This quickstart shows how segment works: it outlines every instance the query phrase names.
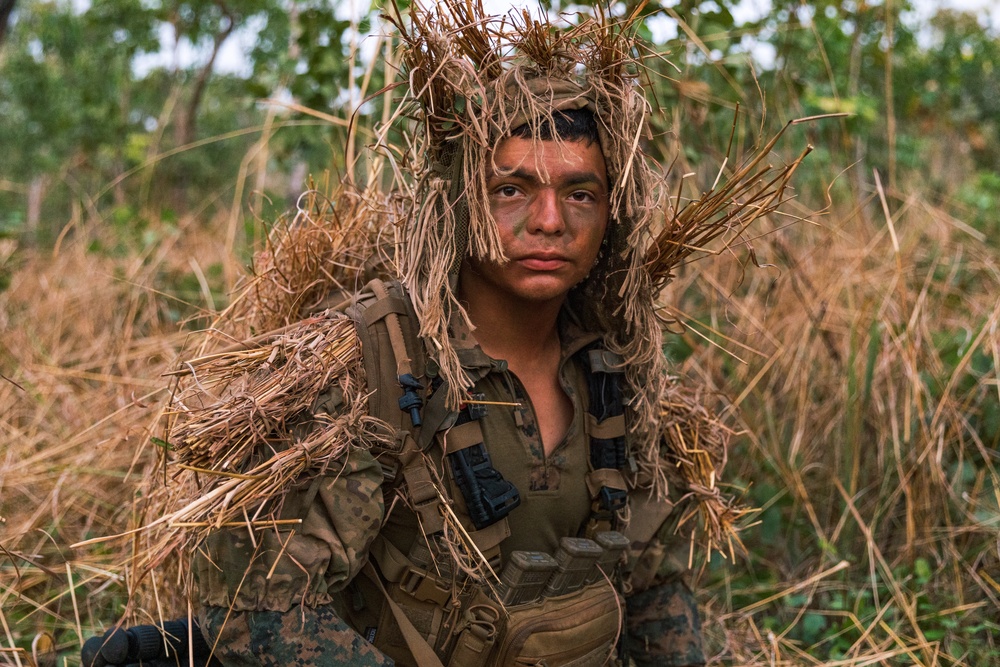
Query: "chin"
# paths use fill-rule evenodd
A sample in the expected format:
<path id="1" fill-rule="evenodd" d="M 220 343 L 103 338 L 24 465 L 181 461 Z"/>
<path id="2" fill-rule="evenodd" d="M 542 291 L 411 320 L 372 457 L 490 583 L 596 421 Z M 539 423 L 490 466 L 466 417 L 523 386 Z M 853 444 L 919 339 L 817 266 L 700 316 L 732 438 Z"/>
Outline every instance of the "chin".
<path id="1" fill-rule="evenodd" d="M 538 278 L 517 286 L 512 291 L 522 300 L 527 302 L 546 303 L 557 300 L 564 300 L 568 295 L 570 291 L 577 283 L 548 278 Z"/>
<path id="2" fill-rule="evenodd" d="M 477 291 L 491 292 L 504 298 L 521 302 L 526 305 L 536 304 L 541 305 L 557 301 L 561 303 L 568 295 L 571 289 L 581 282 L 585 276 L 579 276 L 579 271 L 540 273 L 518 271 L 509 265 L 503 265 L 479 263 L 470 259 L 465 264 L 460 275 L 460 282 L 468 288 Z"/>

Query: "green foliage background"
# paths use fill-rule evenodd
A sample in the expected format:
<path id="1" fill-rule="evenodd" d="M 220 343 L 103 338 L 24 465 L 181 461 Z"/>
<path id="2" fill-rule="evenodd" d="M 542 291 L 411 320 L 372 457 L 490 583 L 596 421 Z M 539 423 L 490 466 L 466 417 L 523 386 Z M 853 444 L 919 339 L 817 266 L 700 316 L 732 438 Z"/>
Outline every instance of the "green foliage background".
<path id="1" fill-rule="evenodd" d="M 222 208 L 249 147 L 261 134 L 244 131 L 263 126 L 272 110 L 279 126 L 269 141 L 270 194 L 290 195 L 303 184 L 281 182 L 297 163 L 308 173 L 343 172 L 345 129 L 286 109 L 271 109 L 262 100 L 281 99 L 336 116 L 356 112 L 356 122 L 369 125 L 382 114 L 382 97 L 359 106 L 359 83 L 367 73 L 366 92 L 379 91 L 385 80 L 383 53 L 373 54 L 379 8 L 357 10 L 345 3 L 275 0 L 97 0 L 89 4 L 55 0 L 19 0 L 0 54 L 0 229 L 30 236 L 49 243 L 71 216 L 74 203 L 102 212 L 126 203 L 176 215 L 211 201 Z M 918 22 L 909 2 L 776 1 L 763 17 L 737 25 L 733 0 L 682 1 L 671 5 L 646 4 L 646 37 L 659 39 L 671 62 L 649 60 L 657 119 L 693 162 L 716 158 L 726 145 L 736 102 L 751 116 L 745 132 L 756 138 L 794 117 L 848 111 L 850 118 L 801 130 L 820 151 L 813 159 L 814 189 L 822 191 L 828 173 L 816 161 L 838 170 L 858 162 L 857 174 L 882 169 L 893 186 L 899 177 L 924 184 L 954 211 L 987 228 L 1000 162 L 1000 73 L 1000 43 L 986 16 L 943 9 Z M 236 73 L 219 74 L 218 48 L 238 40 L 252 40 Z M 179 46 L 173 64 L 149 67 L 149 53 L 171 62 L 166 38 Z M 41 191 L 44 213 L 29 214 L 28 190 Z M 649 147 L 654 156 L 668 158 L 674 142 L 660 141 Z M 652 30 L 680 21 L 684 29 Z M 766 63 L 754 62 L 761 53 L 769 54 Z"/>

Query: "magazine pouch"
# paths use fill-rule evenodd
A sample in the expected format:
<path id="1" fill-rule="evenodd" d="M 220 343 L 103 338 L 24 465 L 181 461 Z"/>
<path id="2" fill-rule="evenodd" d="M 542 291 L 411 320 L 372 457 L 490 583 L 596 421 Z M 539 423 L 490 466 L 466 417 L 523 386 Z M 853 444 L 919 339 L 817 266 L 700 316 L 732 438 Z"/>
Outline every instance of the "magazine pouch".
<path id="1" fill-rule="evenodd" d="M 514 607 L 508 607 L 505 627 L 497 643 L 491 667 L 600 667 L 611 664 L 622 621 L 622 602 L 609 580 L 602 579 L 574 592 Z"/>

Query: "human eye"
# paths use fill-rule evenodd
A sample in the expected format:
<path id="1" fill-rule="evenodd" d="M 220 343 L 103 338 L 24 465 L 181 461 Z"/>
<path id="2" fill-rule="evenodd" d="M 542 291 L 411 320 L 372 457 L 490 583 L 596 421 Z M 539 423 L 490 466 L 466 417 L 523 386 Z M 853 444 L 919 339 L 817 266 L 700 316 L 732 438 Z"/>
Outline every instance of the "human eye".
<path id="1" fill-rule="evenodd" d="M 570 194 L 570 200 L 576 203 L 590 203 L 596 201 L 596 196 L 591 192 L 587 190 L 576 190 Z"/>
<path id="2" fill-rule="evenodd" d="M 516 196 L 519 192 L 518 188 L 513 185 L 508 184 L 504 184 L 495 188 L 493 191 L 494 196 L 502 198 L 510 198 Z"/>

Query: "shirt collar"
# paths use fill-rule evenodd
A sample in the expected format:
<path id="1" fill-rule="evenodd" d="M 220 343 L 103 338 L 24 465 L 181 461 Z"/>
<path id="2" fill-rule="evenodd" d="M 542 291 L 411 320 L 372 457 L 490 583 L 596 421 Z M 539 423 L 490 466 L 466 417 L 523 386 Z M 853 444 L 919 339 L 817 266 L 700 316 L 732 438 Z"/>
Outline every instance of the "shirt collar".
<path id="1" fill-rule="evenodd" d="M 491 358 L 483 351 L 475 337 L 474 333 L 462 313 L 453 310 L 449 322 L 449 338 L 463 368 L 469 377 L 474 381 L 483 377 L 491 370 L 507 366 L 505 361 Z M 564 305 L 559 316 L 558 323 L 561 346 L 561 364 L 581 350 L 602 339 L 602 334 L 588 330 L 570 309 L 568 305 Z"/>

